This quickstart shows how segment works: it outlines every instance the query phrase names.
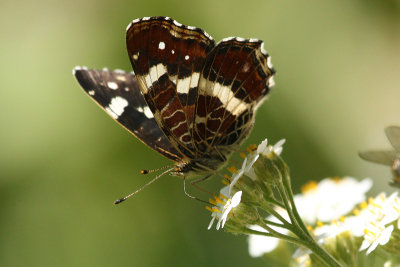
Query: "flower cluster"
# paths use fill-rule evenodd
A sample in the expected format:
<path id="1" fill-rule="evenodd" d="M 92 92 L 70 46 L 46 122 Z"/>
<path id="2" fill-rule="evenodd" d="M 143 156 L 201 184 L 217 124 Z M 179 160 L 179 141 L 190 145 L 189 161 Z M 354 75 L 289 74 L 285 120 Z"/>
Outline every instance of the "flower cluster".
<path id="1" fill-rule="evenodd" d="M 322 222 L 329 222 L 338 219 L 352 211 L 356 205 L 366 199 L 365 193 L 372 187 L 372 181 L 368 178 L 359 182 L 353 178 L 349 177 L 340 178 L 336 177 L 334 178 L 327 178 L 319 182 L 310 182 L 302 187 L 302 193 L 294 196 L 295 203 L 301 218 L 309 225 L 322 225 Z M 274 238 L 256 235 L 250 235 L 248 239 L 249 245 L 249 254 L 254 257 L 259 257 L 266 253 L 273 251 L 279 244 L 278 240 Z M 278 208 L 277 211 L 283 217 L 288 218 L 287 213 L 283 208 Z M 275 216 L 269 216 L 266 220 L 276 220 Z M 280 233 L 289 233 L 284 228 Z M 331 233 L 337 232 L 331 228 Z"/>
<path id="2" fill-rule="evenodd" d="M 211 213 L 212 218 L 208 228 L 210 230 L 216 220 L 216 230 L 224 228 L 230 232 L 248 235 L 249 254 L 254 257 L 266 255 L 272 255 L 276 251 L 292 255 L 292 263 L 301 266 L 330 266 L 357 265 L 356 260 L 366 256 L 379 247 L 392 255 L 400 255 L 400 201 L 396 193 L 388 197 L 383 193 L 374 198 L 366 199 L 366 193 L 372 188 L 372 182 L 369 178 L 359 181 L 350 177 L 337 177 L 327 178 L 319 182 L 310 182 L 303 186 L 301 194 L 293 195 L 290 184 L 289 170 L 285 163 L 280 156 L 285 140 L 281 140 L 274 145 L 269 145 L 265 139 L 259 146 L 249 146 L 247 155 L 241 154 L 244 159 L 240 169 L 228 168 L 232 175 L 226 175 L 223 181 L 226 185 L 220 190 L 220 194 L 209 201 L 212 206 L 207 208 Z M 295 251 L 287 242 L 296 244 L 300 247 Z"/>
<path id="3" fill-rule="evenodd" d="M 218 230 L 224 226 L 230 212 L 241 203 L 242 191 L 243 188 L 237 186 L 239 180 L 245 175 L 251 179 L 255 180 L 257 178 L 253 166 L 257 159 L 262 155 L 266 156 L 270 154 L 280 155 L 282 151 L 282 146 L 286 140 L 281 140 L 276 144 L 272 146 L 268 145 L 267 138 L 258 146 L 250 146 L 248 150 L 250 155 L 246 156 L 242 154 L 244 158 L 242 166 L 239 171 L 233 167 L 228 169 L 233 173 L 232 177 L 226 176 L 226 179 L 230 181 L 227 185 L 220 190 L 220 195 L 215 197 L 209 201 L 214 207 L 205 207 L 212 212 L 212 219 L 208 228 L 210 230 L 216 218 L 218 221 L 216 228 Z M 245 188 L 245 190 L 252 190 L 249 188 Z"/>

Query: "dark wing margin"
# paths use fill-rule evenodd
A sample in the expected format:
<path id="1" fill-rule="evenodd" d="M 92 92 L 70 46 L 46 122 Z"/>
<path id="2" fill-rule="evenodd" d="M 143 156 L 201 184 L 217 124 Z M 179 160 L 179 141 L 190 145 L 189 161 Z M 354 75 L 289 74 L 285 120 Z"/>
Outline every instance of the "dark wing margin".
<path id="1" fill-rule="evenodd" d="M 196 147 L 192 139 L 199 78 L 207 55 L 215 45 L 214 40 L 201 29 L 183 25 L 167 17 L 147 17 L 133 21 L 127 26 L 126 38 L 127 50 L 141 90 L 147 103 L 154 114 L 156 121 L 174 146 L 188 158 L 197 158 Z"/>
<path id="2" fill-rule="evenodd" d="M 166 157 L 174 161 L 179 161 L 181 157 L 166 137 L 156 122 L 152 113 L 145 101 L 139 89 L 137 80 L 133 72 L 127 73 L 121 70 L 110 71 L 107 69 L 100 70 L 88 69 L 85 67 L 74 67 L 73 73 L 80 85 L 87 94 L 114 119 L 117 121 L 140 140 L 148 146 Z"/>
<path id="3" fill-rule="evenodd" d="M 269 91 L 270 87 L 274 85 L 273 78 L 274 70 L 270 62 L 270 57 L 263 49 L 263 42 L 256 39 L 226 38 L 217 44 L 215 48 L 210 52 L 206 60 L 199 83 L 198 103 L 196 111 L 195 126 L 195 133 L 194 137 L 198 144 L 201 151 L 207 152 L 215 148 L 229 152 L 236 149 L 245 139 L 253 127 L 255 110 L 265 98 Z"/>

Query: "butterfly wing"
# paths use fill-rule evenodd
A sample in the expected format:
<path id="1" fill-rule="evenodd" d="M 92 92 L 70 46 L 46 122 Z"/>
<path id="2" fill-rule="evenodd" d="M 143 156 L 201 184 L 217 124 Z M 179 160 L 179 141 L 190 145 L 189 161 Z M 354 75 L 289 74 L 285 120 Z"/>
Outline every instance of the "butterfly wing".
<path id="1" fill-rule="evenodd" d="M 385 129 L 385 131 L 387 136 L 390 142 L 397 152 L 400 153 L 400 127 L 398 126 L 390 126 Z"/>
<path id="2" fill-rule="evenodd" d="M 392 166 L 394 161 L 396 158 L 396 152 L 392 150 L 387 151 L 383 150 L 379 150 L 381 151 L 365 151 L 359 152 L 359 156 L 363 159 L 372 162 L 389 166 Z"/>
<path id="3" fill-rule="evenodd" d="M 241 144 L 248 135 L 252 128 L 254 121 L 254 114 L 257 107 L 264 99 L 273 83 L 272 77 L 274 73 L 268 54 L 262 48 L 262 41 L 252 39 L 246 40 L 239 38 L 229 38 L 223 40 L 211 51 L 206 60 L 204 68 L 200 77 L 199 85 L 198 102 L 195 120 L 195 130 L 194 137 L 201 151 L 207 153 L 216 148 L 223 154 L 231 152 Z"/>
<path id="4" fill-rule="evenodd" d="M 177 150 L 188 158 L 197 158 L 197 152 L 192 136 L 195 106 L 197 98 L 199 77 L 207 55 L 214 46 L 214 40 L 206 33 L 200 29 L 180 24 L 170 18 L 160 17 L 152 17 L 139 19 L 132 22 L 127 29 L 126 39 L 128 54 L 137 77 L 140 89 L 149 107 L 152 111 L 156 121 L 167 137 Z"/>
<path id="5" fill-rule="evenodd" d="M 82 67 L 76 67 L 73 73 L 79 83 L 86 93 L 106 111 L 111 117 L 117 121 L 140 140 L 147 145 L 171 160 L 179 161 L 180 155 L 166 137 L 156 122 L 154 118 L 153 114 L 147 105 L 140 91 L 136 77 L 133 73 L 127 73 L 123 71 L 95 70 Z"/>

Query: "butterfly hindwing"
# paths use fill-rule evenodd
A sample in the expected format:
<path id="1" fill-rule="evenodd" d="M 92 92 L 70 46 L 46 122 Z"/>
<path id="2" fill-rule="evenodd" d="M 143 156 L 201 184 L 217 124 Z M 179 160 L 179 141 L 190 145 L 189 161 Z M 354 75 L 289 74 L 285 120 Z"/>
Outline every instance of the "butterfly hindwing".
<path id="1" fill-rule="evenodd" d="M 106 111 L 112 118 L 116 120 L 140 140 L 153 149 L 170 159 L 175 161 L 179 161 L 180 157 L 178 153 L 166 137 L 156 122 L 154 118 L 153 114 L 144 99 L 139 88 L 137 80 L 133 73 L 127 73 L 123 71 L 109 71 L 108 69 L 98 70 L 89 69 L 82 67 L 75 67 L 74 74 L 79 83 L 86 93 Z"/>
<path id="2" fill-rule="evenodd" d="M 246 40 L 239 38 L 229 38 L 221 41 L 210 53 L 207 57 L 199 82 L 198 102 L 195 121 L 195 133 L 194 137 L 198 144 L 201 150 L 210 151 L 217 147 L 228 151 L 234 149 L 247 137 L 253 126 L 255 109 L 262 101 L 265 97 L 273 83 L 272 77 L 274 71 L 269 61 L 269 57 L 262 47 L 262 41 L 250 39 Z"/>

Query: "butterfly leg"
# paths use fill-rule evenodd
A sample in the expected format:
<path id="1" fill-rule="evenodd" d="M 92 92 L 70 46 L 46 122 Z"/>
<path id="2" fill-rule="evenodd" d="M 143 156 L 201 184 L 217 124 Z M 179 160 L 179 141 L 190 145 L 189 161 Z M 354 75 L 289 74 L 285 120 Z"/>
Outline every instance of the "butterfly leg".
<path id="1" fill-rule="evenodd" d="M 198 185 L 197 184 L 201 182 L 205 181 L 212 177 L 212 175 L 209 175 L 202 177 L 198 179 L 191 181 L 191 183 L 190 184 L 197 189 L 208 194 L 212 196 L 216 195 L 207 190 L 203 188 Z"/>
<path id="2" fill-rule="evenodd" d="M 209 204 L 209 202 L 207 201 L 202 200 L 190 194 L 186 191 L 186 177 L 182 178 L 184 179 L 184 192 L 186 196 L 192 199 L 194 199 L 204 203 Z"/>

